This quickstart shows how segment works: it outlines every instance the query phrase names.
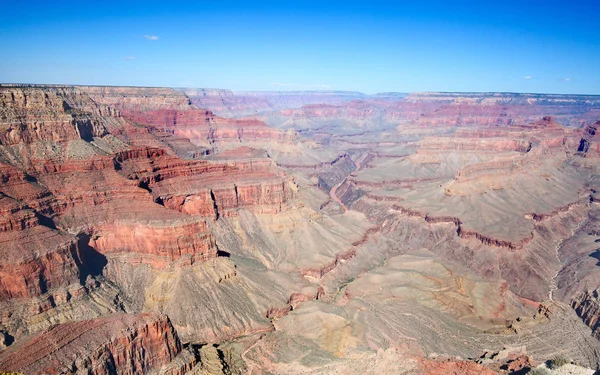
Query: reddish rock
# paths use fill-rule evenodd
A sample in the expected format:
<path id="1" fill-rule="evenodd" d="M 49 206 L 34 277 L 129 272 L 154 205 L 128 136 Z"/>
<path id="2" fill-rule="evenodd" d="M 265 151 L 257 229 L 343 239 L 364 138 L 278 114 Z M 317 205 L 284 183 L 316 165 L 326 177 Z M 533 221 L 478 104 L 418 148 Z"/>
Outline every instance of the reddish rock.
<path id="1" fill-rule="evenodd" d="M 292 307 L 289 305 L 282 307 L 274 307 L 269 309 L 266 314 L 266 317 L 270 319 L 279 319 L 283 317 L 289 313 L 291 310 L 292 312 Z"/>
<path id="2" fill-rule="evenodd" d="M 73 322 L 57 325 L 21 341 L 9 348 L 0 355 L 0 368 L 9 371 L 20 372 L 26 374 L 78 374 L 83 372 L 96 375 L 115 374 L 132 374 L 147 373 L 152 370 L 157 369 L 173 360 L 182 349 L 181 344 L 173 327 L 167 317 L 160 315 L 145 314 L 135 315 L 118 314 L 109 317 L 92 320 Z"/>
<path id="3" fill-rule="evenodd" d="M 0 89 L 0 145 L 12 145 L 20 143 L 32 143 L 38 141 L 63 141 L 79 139 L 92 140 L 90 138 L 105 135 L 106 131 L 101 122 L 86 115 L 85 103 L 90 101 L 86 94 L 80 90 L 72 87 L 57 87 L 47 90 L 23 87 L 15 88 L 4 88 Z"/>
<path id="4" fill-rule="evenodd" d="M 535 367 L 533 361 L 531 357 L 526 355 L 520 355 L 515 358 L 508 358 L 506 365 L 501 368 L 508 370 L 509 373 L 518 373 L 526 371 L 528 369 Z"/>
<path id="5" fill-rule="evenodd" d="M 195 119 L 205 119 L 208 113 L 193 106 L 183 94 L 161 89 L 142 90 L 125 88 L 19 87 L 1 86 L 0 91 L 0 243 L 0 298 L 3 311 L 0 329 L 19 341 L 24 335 L 47 327 L 46 319 L 56 322 L 84 318 L 85 313 L 101 314 L 121 309 L 120 299 L 115 297 L 121 287 L 109 272 L 101 277 L 107 264 L 122 263 L 127 270 L 140 264 L 154 268 L 183 267 L 217 257 L 216 241 L 206 221 L 234 215 L 242 208 L 258 212 L 280 212 L 294 196 L 293 182 L 263 153 L 245 151 L 228 153 L 212 160 L 197 160 L 205 155 L 205 150 L 174 134 L 157 129 L 152 123 L 160 124 L 166 117 L 156 117 L 158 112 L 168 114 L 183 112 L 183 124 L 202 127 Z M 142 124 L 127 119 L 133 109 L 152 120 Z M 257 126 L 262 134 L 268 136 L 272 130 L 262 123 L 245 121 L 244 125 Z M 222 126 L 223 137 L 237 137 L 241 134 Z M 88 297 L 97 289 L 101 296 Z M 95 94 L 94 99 L 88 97 L 87 91 Z M 113 284 L 104 285 L 109 277 Z"/>
<path id="6" fill-rule="evenodd" d="M 356 256 L 356 252 L 354 249 L 350 249 L 350 250 L 337 254 L 335 259 L 331 262 L 319 268 L 315 268 L 305 269 L 301 270 L 302 275 L 316 278 L 320 278 L 337 267 L 341 262 L 349 260 Z"/>
<path id="7" fill-rule="evenodd" d="M 450 360 L 422 360 L 421 363 L 420 373 L 423 375 L 497 375 L 500 374 L 472 361 Z"/>
<path id="8" fill-rule="evenodd" d="M 191 98 L 180 91 L 160 88 L 71 87 L 0 87 L 0 92 L 0 330 L 3 346 L 14 338 L 17 342 L 0 356 L 0 367 L 32 373 L 136 373 L 154 371 L 174 359 L 182 349 L 168 319 L 156 315 L 120 315 L 78 323 L 89 312 L 103 316 L 121 310 L 157 309 L 169 312 L 185 340 L 217 341 L 272 329 L 265 317 L 280 318 L 305 301 L 324 297 L 324 289 L 335 290 L 336 280 L 370 264 L 365 249 L 375 258 L 390 255 L 379 247 L 400 243 L 404 252 L 427 247 L 442 259 L 454 260 L 481 277 L 504 280 L 498 290 L 500 298 L 510 290 L 537 300 L 548 295 L 548 284 L 560 265 L 560 249 L 588 200 L 590 185 L 578 201 L 566 188 L 556 202 L 553 197 L 531 197 L 536 204 L 514 215 L 508 206 L 504 223 L 473 222 L 472 212 L 487 220 L 486 204 L 495 204 L 501 191 L 507 198 L 528 200 L 526 172 L 540 180 L 578 185 L 578 163 L 591 168 L 598 144 L 595 124 L 579 129 L 565 128 L 556 122 L 577 125 L 590 115 L 577 114 L 558 97 L 498 94 L 419 94 L 403 98 L 383 96 L 313 102 L 318 95 L 246 95 L 247 100 L 228 92 L 207 93 L 212 99 Z M 307 190 L 300 195 L 309 206 L 291 216 L 292 225 L 276 224 L 284 233 L 252 231 L 245 219 L 221 220 L 247 210 L 257 213 L 280 213 L 296 198 L 296 184 L 266 153 L 247 144 L 286 146 L 297 140 L 295 131 L 283 132 L 255 119 L 224 119 L 199 104 L 217 106 L 216 96 L 222 100 L 219 111 L 243 111 L 253 107 L 278 111 L 271 119 L 316 128 L 315 143 L 303 143 L 283 158 L 302 175 L 300 181 L 340 188 L 331 194 L 350 209 L 361 210 L 376 226 L 364 233 L 356 211 L 337 217 L 303 215 L 323 202 L 306 202 L 319 196 Z M 304 244 L 303 234 L 334 244 L 324 260 L 309 248 L 305 256 L 315 259 L 302 274 L 322 279 L 315 295 L 294 287 L 282 272 L 303 259 L 278 252 L 290 241 Z M 494 373 L 474 362 L 458 361 L 423 361 L 423 373 Z M 597 327 L 597 307 L 592 294 L 575 298 L 572 305 L 590 327 Z M 237 257 L 219 259 L 213 229 L 228 246 L 240 246 L 250 260 L 236 271 Z M 256 261 L 267 267 L 260 282 L 282 277 L 273 298 L 251 276 Z M 346 232 L 334 229 L 349 223 L 360 233 L 349 248 L 334 246 Z M 190 370 L 197 359 L 189 351 L 166 370 L 177 374 Z M 570 163 L 561 180 L 537 173 L 543 163 L 547 170 L 562 168 L 567 157 Z M 304 149 L 318 148 L 319 142 L 339 148 L 320 160 L 320 150 L 309 150 L 311 161 L 302 160 Z M 490 176 L 526 188 L 512 195 L 511 187 L 485 183 Z M 353 305 L 352 289 L 346 287 L 335 308 Z M 516 357 L 507 365 L 515 371 L 527 365 L 528 358 Z M 491 314 L 501 322 L 508 308 L 503 302 Z M 551 315 L 541 305 L 539 316 Z M 74 321 L 46 329 L 51 323 Z M 302 101 L 304 108 L 290 108 Z M 432 205 L 441 198 L 443 207 Z"/>
<path id="9" fill-rule="evenodd" d="M 168 156 L 161 157 L 129 159 L 122 162 L 121 169 L 131 178 L 142 181 L 151 190 L 154 200 L 162 202 L 165 207 L 191 215 L 208 216 L 216 218 L 231 215 L 233 209 L 246 208 L 259 212 L 280 212 L 287 201 L 293 198 L 292 182 L 268 159 L 234 160 L 228 162 L 214 161 L 187 161 Z"/>
<path id="10" fill-rule="evenodd" d="M 15 298 L 31 297 L 38 296 L 53 288 L 68 285 L 79 280 L 80 271 L 75 259 L 78 249 L 75 238 L 69 235 L 63 234 L 43 226 L 36 226 L 22 230 L 0 233 L 0 302 Z"/>
<path id="11" fill-rule="evenodd" d="M 139 255 L 139 260 L 131 261 L 150 264 L 160 267 L 185 256 L 189 257 L 189 263 L 206 260 L 217 256 L 216 240 L 208 230 L 205 221 L 190 221 L 186 223 L 178 223 L 168 222 L 162 224 L 132 222 L 105 224 L 95 227 L 93 231 L 94 235 L 89 244 L 99 252 L 105 255 L 113 253 L 134 253 Z M 155 258 L 145 257 L 146 255 L 157 256 L 164 260 L 159 261 Z"/>
<path id="12" fill-rule="evenodd" d="M 153 126 L 157 128 L 189 139 L 196 144 L 208 146 L 216 142 L 237 143 L 247 140 L 251 141 L 255 140 L 287 142 L 293 140 L 290 135 L 280 130 L 274 129 L 257 120 L 241 120 L 221 118 L 215 115 L 210 111 L 196 107 L 184 93 L 172 89 L 144 88 L 92 87 L 83 87 L 82 89 L 91 96 L 94 101 L 117 108 L 122 116 L 137 123 Z"/>

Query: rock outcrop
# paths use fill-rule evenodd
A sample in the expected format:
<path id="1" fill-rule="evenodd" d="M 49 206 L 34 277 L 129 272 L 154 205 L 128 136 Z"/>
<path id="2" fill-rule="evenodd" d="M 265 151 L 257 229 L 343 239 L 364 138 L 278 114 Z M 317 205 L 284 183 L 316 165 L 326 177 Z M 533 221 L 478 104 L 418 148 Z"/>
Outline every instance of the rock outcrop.
<path id="1" fill-rule="evenodd" d="M 583 133 L 577 151 L 581 156 L 597 158 L 600 156 L 600 134 L 597 133 L 597 129 L 600 124 L 600 120 L 594 124 L 587 124 L 583 129 Z"/>
<path id="2" fill-rule="evenodd" d="M 168 364 L 183 350 L 176 332 L 166 316 L 146 314 L 139 315 L 119 314 L 109 317 L 86 321 L 70 322 L 55 326 L 21 341 L 0 354 L 0 367 L 6 371 L 28 374 L 78 374 L 83 373 L 99 375 L 110 374 L 137 374 L 155 371 Z"/>
<path id="3" fill-rule="evenodd" d="M 600 299 L 598 289 L 593 291 L 587 291 L 578 296 L 571 301 L 571 305 L 584 322 L 587 325 L 591 328 L 595 336 L 600 340 Z"/>
<path id="4" fill-rule="evenodd" d="M 90 100 L 85 93 L 79 89 L 58 87 L 52 90 L 43 90 L 38 88 L 18 87 L 17 88 L 5 89 L 0 90 L 0 122 L 3 126 L 0 130 L 0 145 L 14 145 L 20 143 L 28 144 L 38 141 L 65 141 L 79 139 L 90 140 L 94 137 L 105 135 L 106 131 L 98 117 L 88 115 L 90 111 L 101 113 L 103 108 L 97 107 L 86 107 Z"/>

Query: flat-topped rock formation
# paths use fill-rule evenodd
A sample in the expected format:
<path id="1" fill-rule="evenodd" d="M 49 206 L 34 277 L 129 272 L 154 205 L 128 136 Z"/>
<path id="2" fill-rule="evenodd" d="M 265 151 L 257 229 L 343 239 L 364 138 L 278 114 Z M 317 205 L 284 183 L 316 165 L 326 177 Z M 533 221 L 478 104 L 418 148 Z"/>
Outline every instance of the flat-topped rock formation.
<path id="1" fill-rule="evenodd" d="M 199 107 L 208 109 L 220 116 L 227 117 L 235 117 L 259 114 L 263 112 L 274 111 L 291 108 L 298 108 L 304 105 L 322 103 L 338 103 L 365 98 L 369 96 L 358 92 L 336 91 L 247 91 L 233 92 L 229 90 L 211 89 L 199 89 L 189 88 L 180 90 L 190 97 L 191 101 Z"/>
<path id="2" fill-rule="evenodd" d="M 273 127 L 291 128 L 301 131 L 309 131 L 331 133 L 344 133 L 364 131 L 365 127 L 381 129 L 392 128 L 401 124 L 406 129 L 411 128 L 420 133 L 435 129 L 437 133 L 448 127 L 467 126 L 497 126 L 529 124 L 545 116 L 553 116 L 558 123 L 573 127 L 580 127 L 587 123 L 595 123 L 600 113 L 600 97 L 591 95 L 518 94 L 508 93 L 415 93 L 404 96 L 384 96 L 377 95 L 358 97 L 348 101 L 315 102 L 288 108 L 277 108 L 254 115 Z"/>
<path id="3" fill-rule="evenodd" d="M 80 139 L 90 140 L 94 137 L 103 136 L 107 132 L 97 117 L 93 118 L 88 111 L 102 112 L 100 108 L 85 108 L 89 101 L 87 97 L 81 90 L 70 88 L 57 88 L 50 90 L 17 87 L 19 88 L 1 89 L 0 94 L 0 101 L 2 105 L 0 109 L 0 120 L 2 127 L 0 142 L 4 145 L 12 145 L 20 143 L 32 143 L 38 141 L 64 141 Z"/>

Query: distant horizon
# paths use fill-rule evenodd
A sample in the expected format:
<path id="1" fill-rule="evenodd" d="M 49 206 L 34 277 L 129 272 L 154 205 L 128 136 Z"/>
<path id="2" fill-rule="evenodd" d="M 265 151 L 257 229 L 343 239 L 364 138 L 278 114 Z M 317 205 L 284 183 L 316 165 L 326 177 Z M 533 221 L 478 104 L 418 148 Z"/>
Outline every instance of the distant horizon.
<path id="1" fill-rule="evenodd" d="M 562 93 L 540 92 L 481 91 L 413 91 L 409 92 L 401 91 L 394 91 L 376 92 L 371 94 L 355 90 L 342 90 L 328 89 L 314 90 L 316 89 L 298 90 L 236 90 L 220 87 L 187 87 L 165 86 L 127 85 L 89 84 L 46 83 L 29 83 L 7 82 L 0 82 L 0 87 L 24 87 L 28 86 L 35 87 L 115 87 L 142 88 L 167 89 L 183 90 L 185 89 L 212 90 L 229 91 L 233 93 L 253 93 L 251 92 L 264 93 L 270 92 L 277 93 L 325 93 L 329 92 L 334 93 L 353 93 L 360 94 L 371 97 L 372 96 L 387 94 L 437 94 L 499 94 L 516 95 L 575 96 L 587 96 L 600 97 L 600 94 Z"/>

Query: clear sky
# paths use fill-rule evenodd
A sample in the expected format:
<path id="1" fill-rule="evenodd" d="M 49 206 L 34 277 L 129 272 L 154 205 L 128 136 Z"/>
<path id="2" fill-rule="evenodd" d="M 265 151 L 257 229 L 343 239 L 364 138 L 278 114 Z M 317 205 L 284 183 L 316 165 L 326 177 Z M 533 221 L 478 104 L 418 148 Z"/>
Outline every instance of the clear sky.
<path id="1" fill-rule="evenodd" d="M 348 1 L 231 1 L 223 0 L 201 1 L 50 1 L 0 0 L 0 82 L 81 84 L 227 88 L 235 90 L 304 90 L 325 89 L 361 91 L 367 93 L 395 91 L 497 91 L 600 94 L 600 0 L 567 0 L 435 1 L 419 0 L 386 2 L 373 0 Z"/>

